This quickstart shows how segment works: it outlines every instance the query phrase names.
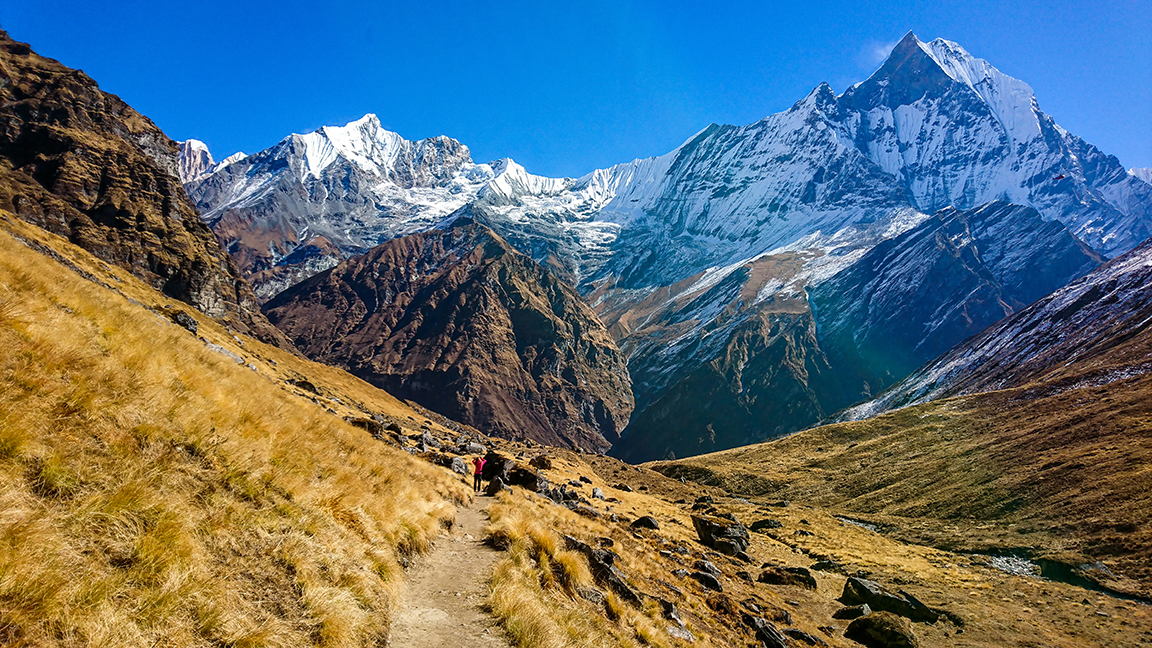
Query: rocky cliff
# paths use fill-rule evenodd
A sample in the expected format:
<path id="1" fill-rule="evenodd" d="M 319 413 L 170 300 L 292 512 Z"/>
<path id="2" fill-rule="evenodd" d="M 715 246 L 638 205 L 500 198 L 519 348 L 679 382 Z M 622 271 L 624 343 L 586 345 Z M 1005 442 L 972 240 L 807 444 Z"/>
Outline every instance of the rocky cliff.
<path id="1" fill-rule="evenodd" d="M 485 227 L 461 219 L 452 227 L 394 239 L 286 290 L 265 305 L 267 314 L 308 357 L 344 368 L 391 393 L 502 437 L 534 439 L 544 443 L 601 451 L 617 440 L 634 406 L 625 359 L 599 320 L 574 290 L 531 259 L 519 253 Z"/>
<path id="2" fill-rule="evenodd" d="M 286 344 L 286 340 L 262 315 L 251 289 L 188 199 L 178 177 L 177 146 L 149 120 L 115 96 L 102 91 L 89 76 L 34 53 L 27 44 L 16 42 L 0 31 L 0 206 L 29 222 L 64 237 L 106 261 L 122 267 L 166 294 L 261 339 Z"/>

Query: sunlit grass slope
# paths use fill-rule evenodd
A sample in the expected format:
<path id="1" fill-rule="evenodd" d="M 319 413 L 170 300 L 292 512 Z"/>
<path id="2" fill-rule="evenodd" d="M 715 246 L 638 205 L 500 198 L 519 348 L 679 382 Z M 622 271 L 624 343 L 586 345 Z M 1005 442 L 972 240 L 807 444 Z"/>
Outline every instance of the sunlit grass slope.
<path id="1" fill-rule="evenodd" d="M 199 336 L 232 350 L 244 363 L 219 352 L 160 313 L 170 302 L 122 271 L 110 267 L 57 238 L 0 213 L 0 643 L 7 645 L 97 645 L 357 646 L 382 643 L 404 579 L 399 563 L 426 548 L 455 510 L 451 503 L 471 496 L 453 475 L 391 448 L 333 415 L 381 413 L 423 419 L 399 402 L 341 372 L 313 364 L 253 340 L 237 338 L 198 313 Z M 286 385 L 285 378 L 310 381 L 317 394 Z M 32 248 L 47 245 L 57 261 Z"/>

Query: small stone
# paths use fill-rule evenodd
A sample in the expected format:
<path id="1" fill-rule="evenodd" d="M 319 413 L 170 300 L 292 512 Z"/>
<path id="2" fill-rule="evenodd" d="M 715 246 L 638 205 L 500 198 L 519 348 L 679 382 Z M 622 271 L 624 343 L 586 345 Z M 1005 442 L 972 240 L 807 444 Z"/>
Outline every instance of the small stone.
<path id="1" fill-rule="evenodd" d="M 870 614 L 872 611 L 870 607 L 866 604 L 862 604 L 856 606 L 844 607 L 833 613 L 832 618 L 844 620 L 845 619 L 855 619 Z"/>

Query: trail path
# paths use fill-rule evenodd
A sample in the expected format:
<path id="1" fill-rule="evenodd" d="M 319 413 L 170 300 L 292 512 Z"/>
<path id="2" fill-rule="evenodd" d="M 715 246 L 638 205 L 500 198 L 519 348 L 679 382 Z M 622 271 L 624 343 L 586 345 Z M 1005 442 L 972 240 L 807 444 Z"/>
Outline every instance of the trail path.
<path id="1" fill-rule="evenodd" d="M 483 528 L 487 520 L 485 512 L 492 500 L 486 497 L 477 497 L 470 506 L 458 508 L 455 524 L 450 534 L 442 535 L 431 553 L 419 562 L 409 575 L 409 585 L 405 601 L 396 613 L 389 646 L 397 648 L 437 648 L 459 646 L 474 648 L 509 648 L 504 632 L 481 608 L 487 593 L 485 582 L 501 554 L 483 543 Z"/>

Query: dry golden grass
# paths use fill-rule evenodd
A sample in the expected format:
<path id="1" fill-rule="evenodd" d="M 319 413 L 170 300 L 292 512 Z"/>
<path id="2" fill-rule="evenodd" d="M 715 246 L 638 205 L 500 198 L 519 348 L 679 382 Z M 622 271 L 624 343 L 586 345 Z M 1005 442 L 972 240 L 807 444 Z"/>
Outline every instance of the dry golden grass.
<path id="1" fill-rule="evenodd" d="M 360 646 L 381 644 L 387 634 L 390 611 L 402 588 L 401 560 L 426 549 L 469 492 L 455 477 L 374 440 L 323 408 L 341 406 L 349 413 L 376 411 L 417 418 L 418 414 L 355 379 L 250 340 L 240 340 L 198 313 L 201 335 L 240 354 L 256 371 L 206 347 L 203 342 L 140 304 L 161 307 L 168 301 L 121 271 L 110 268 L 63 241 L 0 214 L 0 542 L 0 643 L 7 645 L 104 645 Z M 118 290 L 102 288 L 16 240 L 13 235 L 50 246 L 77 267 Z M 322 408 L 281 386 L 284 375 L 303 376 L 324 389 Z"/>

